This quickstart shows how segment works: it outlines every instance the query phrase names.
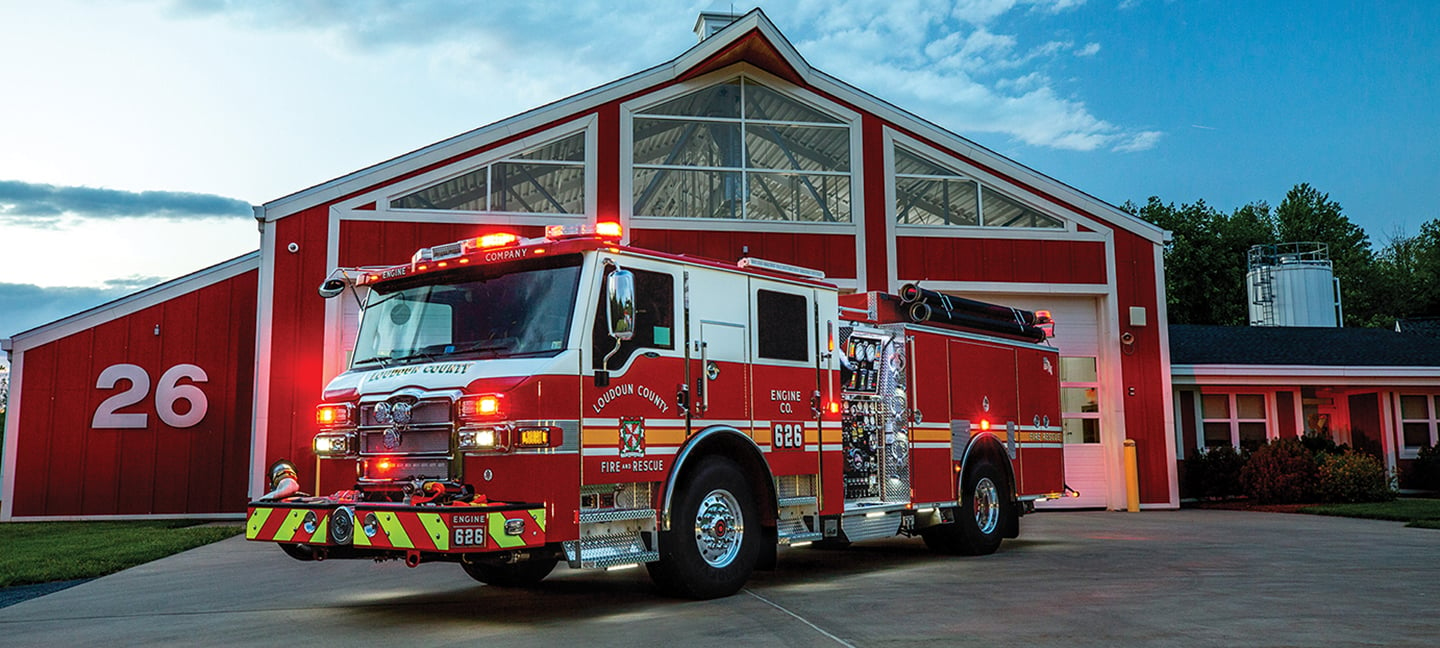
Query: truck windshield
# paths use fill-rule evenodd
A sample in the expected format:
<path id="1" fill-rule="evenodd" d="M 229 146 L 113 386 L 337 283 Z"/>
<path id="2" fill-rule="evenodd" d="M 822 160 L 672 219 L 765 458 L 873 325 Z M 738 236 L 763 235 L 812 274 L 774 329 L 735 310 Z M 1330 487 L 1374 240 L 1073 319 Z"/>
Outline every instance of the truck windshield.
<path id="1" fill-rule="evenodd" d="M 477 267 L 441 274 L 427 275 L 374 288 L 363 310 L 352 366 L 403 364 L 436 360 L 446 356 L 493 357 L 544 356 L 557 354 L 565 348 L 576 300 L 580 270 L 580 255 L 569 255 L 536 263 L 508 264 L 502 268 Z"/>

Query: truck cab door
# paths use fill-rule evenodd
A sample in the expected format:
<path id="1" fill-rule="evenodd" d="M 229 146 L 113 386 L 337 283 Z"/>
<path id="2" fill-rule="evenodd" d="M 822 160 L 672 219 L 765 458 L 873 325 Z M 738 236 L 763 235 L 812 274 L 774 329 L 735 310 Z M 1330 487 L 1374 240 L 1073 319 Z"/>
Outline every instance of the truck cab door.
<path id="1" fill-rule="evenodd" d="M 581 409 L 583 484 L 597 484 L 660 481 L 668 474 L 672 458 L 685 437 L 685 415 L 676 399 L 677 388 L 684 383 L 685 370 L 683 329 L 677 326 L 682 285 L 680 271 L 669 265 L 640 259 L 619 258 L 595 271 L 590 286 L 589 335 L 582 362 L 581 385 Z M 621 267 L 633 275 L 635 289 L 633 337 L 616 345 L 606 321 L 606 278 Z"/>

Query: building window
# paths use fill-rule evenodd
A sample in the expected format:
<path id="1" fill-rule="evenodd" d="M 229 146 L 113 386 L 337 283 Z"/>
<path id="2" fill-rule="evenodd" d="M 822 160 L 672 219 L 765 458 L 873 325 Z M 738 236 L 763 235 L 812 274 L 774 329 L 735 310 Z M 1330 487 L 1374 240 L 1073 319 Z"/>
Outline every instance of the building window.
<path id="1" fill-rule="evenodd" d="M 1097 369 L 1097 359 L 1093 357 L 1061 357 L 1060 364 L 1062 424 L 1065 444 L 1100 444 L 1100 419 L 1098 395 L 1099 384 Z"/>
<path id="2" fill-rule="evenodd" d="M 519 153 L 466 173 L 391 200 L 391 208 L 563 215 L 583 213 L 585 202 L 585 133 L 580 132 Z"/>
<path id="3" fill-rule="evenodd" d="M 1266 414 L 1266 398 L 1264 394 L 1201 394 L 1203 441 L 1205 447 L 1215 447 L 1227 445 L 1242 449 L 1253 450 L 1265 444 L 1268 439 L 1268 422 Z"/>
<path id="4" fill-rule="evenodd" d="M 1060 229 L 1064 227 L 1063 221 L 1036 211 L 958 172 L 930 161 L 898 145 L 894 149 L 895 193 L 895 217 L 898 224 L 1038 228 Z"/>
<path id="5" fill-rule="evenodd" d="M 764 290 L 758 290 L 756 296 L 756 327 L 758 339 L 758 355 L 762 358 L 805 362 L 809 359 L 808 314 L 807 299 L 801 295 Z"/>
<path id="6" fill-rule="evenodd" d="M 1402 452 L 1411 457 L 1422 447 L 1434 445 L 1437 441 L 1437 424 L 1440 417 L 1436 415 L 1440 410 L 1440 396 L 1416 395 L 1400 395 L 1401 442 Z"/>
<path id="7" fill-rule="evenodd" d="M 851 222 L 850 127 L 834 117 L 751 80 L 738 77 L 637 112 L 633 120 L 634 215 L 641 216 L 820 222 Z"/>

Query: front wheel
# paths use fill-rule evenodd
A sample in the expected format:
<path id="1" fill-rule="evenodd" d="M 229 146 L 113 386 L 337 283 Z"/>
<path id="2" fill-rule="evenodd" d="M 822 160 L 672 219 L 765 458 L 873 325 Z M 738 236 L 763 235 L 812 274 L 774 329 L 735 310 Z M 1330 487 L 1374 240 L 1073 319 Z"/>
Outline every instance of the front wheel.
<path id="1" fill-rule="evenodd" d="M 990 462 L 983 460 L 965 473 L 962 483 L 961 505 L 955 522 L 938 525 L 920 531 L 927 546 L 936 552 L 964 555 L 987 555 L 995 552 L 1000 545 L 1010 516 L 1016 515 L 1008 494 L 1007 483 L 1001 470 Z"/>
<path id="2" fill-rule="evenodd" d="M 529 560 L 511 564 L 478 562 L 474 563 L 462 562 L 461 565 L 465 572 L 476 580 L 493 586 L 508 587 L 521 587 L 530 586 L 538 583 L 552 572 L 558 561 L 555 557 Z"/>
<path id="3" fill-rule="evenodd" d="M 674 504 L 671 529 L 660 534 L 659 561 L 646 564 L 651 576 L 661 590 L 673 596 L 706 599 L 731 595 L 741 588 L 754 570 L 762 537 L 757 509 L 752 491 L 740 468 L 731 460 L 713 456 L 700 464 L 681 487 Z"/>

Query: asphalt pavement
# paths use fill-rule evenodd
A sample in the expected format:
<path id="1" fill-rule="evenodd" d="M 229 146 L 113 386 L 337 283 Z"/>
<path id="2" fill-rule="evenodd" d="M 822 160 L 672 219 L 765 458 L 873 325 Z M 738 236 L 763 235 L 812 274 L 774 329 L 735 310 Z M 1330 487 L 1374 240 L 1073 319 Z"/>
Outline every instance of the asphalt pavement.
<path id="1" fill-rule="evenodd" d="M 1400 523 L 1241 511 L 1186 510 L 1170 512 L 1045 512 L 1023 519 L 1021 539 L 1008 541 L 991 557 L 961 558 L 932 555 L 917 538 L 863 543 L 844 550 L 793 549 L 782 552 L 778 571 L 758 573 L 743 592 L 725 599 L 698 602 L 667 599 L 655 593 L 643 569 L 597 572 L 560 569 L 530 590 L 492 588 L 473 581 L 454 564 L 426 564 L 412 570 L 397 562 L 339 561 L 296 563 L 271 546 L 231 539 L 0 609 L 0 645 L 498 645 L 877 646 L 914 644 L 1048 646 L 1335 646 L 1339 645 L 1434 646 L 1440 643 L 1440 531 L 1405 528 Z"/>

